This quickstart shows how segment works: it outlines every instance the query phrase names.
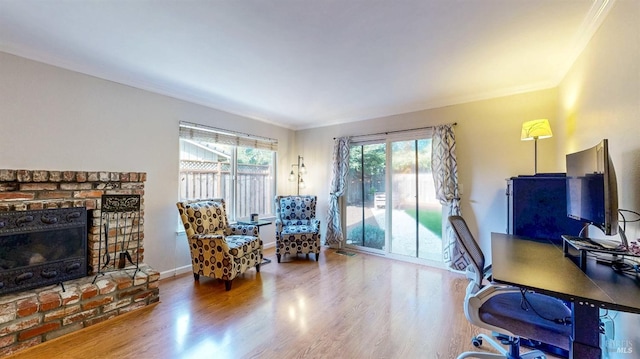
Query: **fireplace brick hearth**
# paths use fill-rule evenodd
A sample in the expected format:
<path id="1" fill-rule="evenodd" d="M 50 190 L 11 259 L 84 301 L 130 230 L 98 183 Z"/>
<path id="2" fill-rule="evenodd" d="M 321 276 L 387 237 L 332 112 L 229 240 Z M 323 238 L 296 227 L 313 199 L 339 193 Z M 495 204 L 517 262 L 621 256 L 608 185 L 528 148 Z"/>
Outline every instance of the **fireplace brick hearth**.
<path id="1" fill-rule="evenodd" d="M 88 211 L 88 227 L 87 242 L 89 267 L 97 268 L 99 251 L 104 249 L 100 228 L 101 195 L 106 194 L 136 194 L 141 196 L 141 207 L 139 231 L 132 234 L 140 244 L 135 248 L 127 248 L 139 268 L 132 267 L 97 274 L 91 273 L 86 277 L 64 282 L 63 286 L 53 285 L 0 296 L 0 357 L 14 353 L 27 348 L 155 303 L 159 302 L 159 273 L 144 263 L 144 185 L 146 173 L 134 172 L 21 170 L 0 169 L 0 211 L 20 211 L 75 207 L 86 207 Z"/>

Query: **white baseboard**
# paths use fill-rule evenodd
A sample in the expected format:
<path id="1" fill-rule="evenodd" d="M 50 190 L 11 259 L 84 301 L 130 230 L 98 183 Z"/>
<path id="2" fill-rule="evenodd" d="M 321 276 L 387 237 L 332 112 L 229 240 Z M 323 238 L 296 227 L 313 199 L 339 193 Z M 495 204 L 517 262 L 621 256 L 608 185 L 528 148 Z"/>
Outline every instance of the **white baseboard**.
<path id="1" fill-rule="evenodd" d="M 160 278 L 164 279 L 167 278 L 176 276 L 181 274 L 188 273 L 192 272 L 192 265 L 190 264 L 188 265 L 179 267 L 165 271 L 160 272 Z"/>
<path id="2" fill-rule="evenodd" d="M 190 273 L 192 270 L 192 265 L 190 264 L 188 265 L 187 265 L 175 268 L 160 272 L 160 275 L 162 279 L 173 277 L 182 274 L 186 273 Z M 263 248 L 274 248 L 276 244 L 275 242 L 271 242 L 267 243 L 263 243 Z"/>

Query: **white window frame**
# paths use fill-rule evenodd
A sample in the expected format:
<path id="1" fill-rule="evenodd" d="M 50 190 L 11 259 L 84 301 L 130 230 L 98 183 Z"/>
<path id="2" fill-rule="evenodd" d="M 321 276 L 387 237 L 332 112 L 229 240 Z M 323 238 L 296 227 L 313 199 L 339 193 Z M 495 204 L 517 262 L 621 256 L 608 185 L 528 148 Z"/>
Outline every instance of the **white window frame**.
<path id="1" fill-rule="evenodd" d="M 231 131 L 188 122 L 181 121 L 179 127 L 179 136 L 180 140 L 209 142 L 228 146 L 232 148 L 232 152 L 230 160 L 230 168 L 231 176 L 230 187 L 231 198 L 225 198 L 227 210 L 227 215 L 230 221 L 234 221 L 238 219 L 237 209 L 239 208 L 238 199 L 238 168 L 237 159 L 238 148 L 252 148 L 271 151 L 273 152 L 270 186 L 270 190 L 272 194 L 276 193 L 277 180 L 276 176 L 277 170 L 277 153 L 278 141 L 274 139 Z M 258 213 L 262 216 L 272 217 L 274 207 L 272 202 L 271 205 L 265 206 L 265 210 L 270 212 Z M 273 202 L 273 197 L 268 200 Z"/>

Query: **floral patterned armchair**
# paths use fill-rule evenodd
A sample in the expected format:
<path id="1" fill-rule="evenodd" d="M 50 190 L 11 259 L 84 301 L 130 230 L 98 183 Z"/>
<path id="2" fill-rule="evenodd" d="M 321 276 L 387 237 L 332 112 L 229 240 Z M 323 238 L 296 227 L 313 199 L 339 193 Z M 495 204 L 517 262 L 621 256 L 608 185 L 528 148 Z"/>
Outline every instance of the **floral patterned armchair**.
<path id="1" fill-rule="evenodd" d="M 235 277 L 245 272 L 254 265 L 258 273 L 263 257 L 262 251 L 263 245 L 257 226 L 233 224 L 229 223 L 226 214 L 225 203 L 222 198 L 208 199 L 190 200 L 176 203 L 185 229 L 190 249 L 194 279 L 198 280 L 200 275 L 224 280 L 226 291 L 230 290 L 232 281 Z"/>
<path id="2" fill-rule="evenodd" d="M 280 263 L 282 255 L 304 253 L 308 259 L 310 253 L 315 253 L 315 258 L 318 262 L 320 251 L 320 221 L 316 217 L 316 208 L 317 196 L 278 196 L 275 198 L 276 206 L 276 254 L 278 262 Z"/>

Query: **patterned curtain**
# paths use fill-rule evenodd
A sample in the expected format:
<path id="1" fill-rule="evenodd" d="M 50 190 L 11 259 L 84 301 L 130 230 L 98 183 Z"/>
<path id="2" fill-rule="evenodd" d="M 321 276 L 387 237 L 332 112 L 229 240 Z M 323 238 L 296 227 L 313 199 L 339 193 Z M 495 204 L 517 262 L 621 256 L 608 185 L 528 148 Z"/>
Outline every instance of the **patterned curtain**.
<path id="1" fill-rule="evenodd" d="M 460 201 L 458 187 L 457 162 L 455 152 L 456 143 L 453 124 L 449 124 L 435 127 L 432 139 L 432 169 L 436 193 L 436 197 L 440 200 L 441 204 L 448 206 L 448 216 L 453 215 L 460 215 Z M 448 221 L 445 221 L 445 227 L 443 231 L 443 258 L 445 262 L 450 268 L 458 270 L 465 270 L 468 264 L 456 241 L 455 235 Z"/>
<path id="2" fill-rule="evenodd" d="M 344 237 L 342 231 L 340 210 L 338 203 L 338 198 L 344 194 L 346 186 L 346 179 L 349 168 L 348 164 L 349 160 L 349 151 L 350 137 L 342 137 L 336 139 L 334 144 L 333 161 L 333 172 L 328 210 L 327 223 L 326 244 L 334 248 L 341 248 L 344 241 Z"/>

